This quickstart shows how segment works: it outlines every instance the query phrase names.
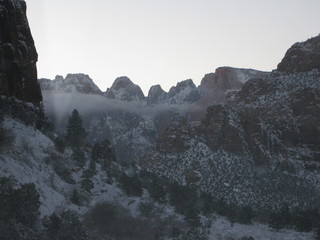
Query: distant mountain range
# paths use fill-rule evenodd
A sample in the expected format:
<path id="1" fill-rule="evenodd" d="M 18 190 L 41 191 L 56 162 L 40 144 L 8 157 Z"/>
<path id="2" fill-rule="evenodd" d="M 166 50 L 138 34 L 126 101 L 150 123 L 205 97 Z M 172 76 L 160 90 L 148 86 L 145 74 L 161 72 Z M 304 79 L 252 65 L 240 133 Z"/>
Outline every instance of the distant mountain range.
<path id="1" fill-rule="evenodd" d="M 293 45 L 273 72 L 223 67 L 205 75 L 198 87 L 190 79 L 179 82 L 166 93 L 159 84 L 151 87 L 147 96 L 127 76 L 120 77 L 103 93 L 87 74 L 69 74 L 64 78 L 58 75 L 54 80 L 44 79 L 37 80 L 36 64 L 37 55 L 26 17 L 26 3 L 22 0 L 1 0 L 0 5 L 0 221 L 1 237 L 6 240 L 17 239 L 119 239 L 254 239 L 278 239 L 305 240 L 320 236 L 319 220 L 320 176 L 320 35 Z M 70 144 L 66 135 L 69 128 L 75 135 L 80 128 L 85 140 Z M 283 231 L 271 231 L 263 223 L 277 230 L 288 227 L 292 229 Z M 233 235 L 226 234 L 226 228 L 233 228 Z M 254 222 L 251 226 L 239 225 L 237 221 L 247 224 Z M 315 234 L 309 232 L 316 229 Z"/>

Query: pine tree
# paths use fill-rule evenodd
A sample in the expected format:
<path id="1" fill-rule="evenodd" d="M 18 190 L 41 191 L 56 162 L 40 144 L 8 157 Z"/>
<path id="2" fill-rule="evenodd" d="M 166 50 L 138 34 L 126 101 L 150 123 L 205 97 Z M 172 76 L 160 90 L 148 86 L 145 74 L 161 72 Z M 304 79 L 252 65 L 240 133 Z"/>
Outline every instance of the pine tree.
<path id="1" fill-rule="evenodd" d="M 82 223 L 79 219 L 78 215 L 74 212 L 70 211 L 65 211 L 59 216 L 55 214 L 55 213 L 50 216 L 48 222 L 46 226 L 46 231 L 47 239 L 52 240 L 86 240 L 88 239 L 88 235 L 84 228 Z"/>
<path id="2" fill-rule="evenodd" d="M 57 150 L 62 153 L 64 152 L 66 146 L 65 145 L 64 141 L 63 141 L 59 136 L 55 138 L 54 143 Z"/>
<path id="3" fill-rule="evenodd" d="M 93 160 L 100 162 L 104 160 L 109 161 L 107 162 L 114 161 L 115 161 L 115 151 L 113 146 L 110 142 L 110 141 L 106 139 L 100 143 L 97 143 L 93 146 L 91 156 Z"/>
<path id="4" fill-rule="evenodd" d="M 81 150 L 82 149 L 77 147 L 72 149 L 73 153 L 72 151 L 72 156 L 71 156 L 74 161 L 78 166 L 82 168 L 85 164 L 85 153 Z"/>
<path id="5" fill-rule="evenodd" d="M 83 126 L 82 118 L 81 117 L 79 113 L 76 109 L 74 109 L 71 116 L 69 118 L 67 126 L 67 131 L 66 140 L 68 145 L 72 147 L 78 147 L 82 145 L 83 145 L 84 142 L 87 135 L 87 134 Z"/>

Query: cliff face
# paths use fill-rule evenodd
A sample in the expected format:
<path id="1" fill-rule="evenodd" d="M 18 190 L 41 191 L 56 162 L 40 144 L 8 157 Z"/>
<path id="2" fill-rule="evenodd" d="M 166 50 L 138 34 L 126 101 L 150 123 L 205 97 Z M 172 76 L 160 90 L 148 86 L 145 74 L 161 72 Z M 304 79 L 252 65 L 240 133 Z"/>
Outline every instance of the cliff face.
<path id="1" fill-rule="evenodd" d="M 270 73 L 255 70 L 251 69 L 246 69 L 227 67 L 220 67 L 215 70 L 215 73 L 210 73 L 205 75 L 200 84 L 199 89 L 202 96 L 200 103 L 208 106 L 217 103 L 224 103 L 226 100 L 227 93 L 231 91 L 239 91 L 242 87 L 249 79 L 259 77 L 267 76 Z"/>
<path id="2" fill-rule="evenodd" d="M 38 85 L 36 63 L 38 58 L 33 39 L 30 31 L 26 14 L 26 3 L 22 0 L 1 0 L 0 3 L 0 95 L 11 96 L 16 97 L 22 100 L 30 102 L 38 102 L 42 101 L 42 96 L 39 84 Z"/>

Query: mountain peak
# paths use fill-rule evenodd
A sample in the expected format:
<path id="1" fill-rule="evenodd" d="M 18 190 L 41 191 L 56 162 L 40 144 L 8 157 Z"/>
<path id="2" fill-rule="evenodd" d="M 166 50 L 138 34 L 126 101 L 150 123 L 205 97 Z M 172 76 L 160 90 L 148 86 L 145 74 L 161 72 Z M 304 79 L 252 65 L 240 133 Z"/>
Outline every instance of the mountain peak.
<path id="1" fill-rule="evenodd" d="M 116 78 L 111 88 L 116 89 L 114 90 L 118 90 L 122 88 L 127 88 L 125 87 L 136 85 L 126 76 L 121 76 L 117 78 Z"/>
<path id="2" fill-rule="evenodd" d="M 278 65 L 277 70 L 283 72 L 305 72 L 310 71 L 314 69 L 320 69 L 320 34 L 317 36 L 309 39 L 303 42 L 298 42 L 292 45 L 287 51 L 283 59 Z"/>
<path id="3" fill-rule="evenodd" d="M 170 103 L 176 104 L 189 103 L 194 103 L 200 98 L 200 94 L 199 91 L 193 82 L 192 79 L 188 79 L 177 83 L 177 85 L 173 87 L 171 87 L 168 93 L 168 95 L 170 99 Z"/>
<path id="4" fill-rule="evenodd" d="M 150 104 L 154 104 L 162 102 L 164 102 L 167 96 L 167 93 L 163 90 L 159 84 L 158 84 L 151 87 L 148 93 L 148 103 Z"/>
<path id="5" fill-rule="evenodd" d="M 140 87 L 132 82 L 127 76 L 123 76 L 116 78 L 116 79 L 111 87 L 112 88 L 108 88 L 105 94 L 107 98 L 116 99 L 124 101 L 139 101 L 144 99 L 145 97 Z"/>
<path id="6" fill-rule="evenodd" d="M 52 90 L 64 92 L 69 92 L 71 93 L 76 92 L 86 94 L 97 94 L 101 95 L 102 94 L 101 90 L 97 87 L 91 78 L 86 74 L 80 73 L 76 73 L 78 74 L 67 74 L 66 78 L 63 78 L 63 76 L 59 75 L 56 76 L 54 80 L 51 81 L 47 79 L 39 79 L 39 82 L 42 90 Z"/>

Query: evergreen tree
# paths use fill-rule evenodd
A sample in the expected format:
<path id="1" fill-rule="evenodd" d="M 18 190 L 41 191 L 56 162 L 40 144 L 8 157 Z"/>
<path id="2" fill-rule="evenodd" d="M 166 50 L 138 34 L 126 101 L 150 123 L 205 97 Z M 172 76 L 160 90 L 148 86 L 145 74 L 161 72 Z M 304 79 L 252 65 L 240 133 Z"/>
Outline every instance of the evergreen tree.
<path id="1" fill-rule="evenodd" d="M 88 239 L 88 235 L 83 226 L 76 213 L 71 211 L 65 211 L 59 216 L 58 217 L 55 213 L 50 216 L 49 219 L 48 223 L 46 225 L 46 230 L 47 238 L 50 240 L 86 240 Z"/>
<path id="2" fill-rule="evenodd" d="M 69 118 L 67 126 L 67 131 L 66 140 L 68 145 L 72 147 L 80 147 L 84 142 L 87 135 L 87 134 L 83 126 L 82 118 L 81 117 L 76 109 L 74 109 L 71 116 Z"/>
<path id="3" fill-rule="evenodd" d="M 110 141 L 106 139 L 100 143 L 96 143 L 93 147 L 92 149 L 91 156 L 92 160 L 93 160 L 101 164 L 103 168 L 107 168 L 110 164 L 111 162 L 116 160 L 115 151 L 113 146 L 110 142 Z"/>
<path id="4" fill-rule="evenodd" d="M 60 137 L 56 137 L 54 141 L 55 146 L 58 151 L 62 153 L 64 152 L 65 148 L 66 147 L 64 142 Z"/>
<path id="5" fill-rule="evenodd" d="M 128 196 L 142 196 L 142 192 L 143 193 L 141 180 L 139 178 L 136 174 L 133 176 L 128 176 L 128 175 L 124 173 L 119 179 L 120 186 L 125 192 Z"/>
<path id="6" fill-rule="evenodd" d="M 96 164 L 94 160 L 91 159 L 89 165 L 88 169 L 86 169 L 83 173 L 82 177 L 86 178 L 90 178 L 94 176 L 97 172 L 96 168 Z"/>
<path id="7" fill-rule="evenodd" d="M 79 167 L 83 167 L 85 163 L 85 154 L 80 148 L 76 147 L 77 148 L 73 148 L 72 156 L 71 156 L 72 158 L 76 163 Z"/>
<path id="8" fill-rule="evenodd" d="M 90 192 L 94 187 L 94 183 L 90 180 L 92 179 L 85 177 L 87 178 L 84 178 L 81 182 L 81 188 L 87 191 L 88 192 Z"/>
<path id="9" fill-rule="evenodd" d="M 315 237 L 316 240 L 320 240 L 320 225 L 318 222 L 318 225 L 315 229 L 314 231 Z"/>
<path id="10" fill-rule="evenodd" d="M 283 228 L 290 227 L 291 223 L 291 215 L 289 211 L 289 208 L 287 204 L 285 204 L 281 207 L 280 211 L 273 213 L 269 216 L 269 224 L 268 222 L 269 227 L 270 227 L 278 231 L 279 230 Z"/>

